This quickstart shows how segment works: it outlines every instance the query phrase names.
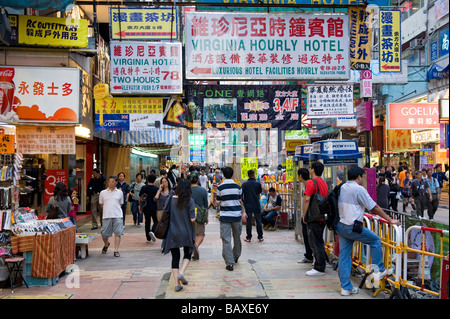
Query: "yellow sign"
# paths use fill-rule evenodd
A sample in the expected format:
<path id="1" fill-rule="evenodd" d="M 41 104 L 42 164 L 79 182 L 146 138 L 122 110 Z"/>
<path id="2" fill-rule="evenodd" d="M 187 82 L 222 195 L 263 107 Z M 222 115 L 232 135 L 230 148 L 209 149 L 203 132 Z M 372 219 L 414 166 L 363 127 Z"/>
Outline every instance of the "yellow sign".
<path id="1" fill-rule="evenodd" d="M 111 36 L 111 40 L 160 40 L 177 39 L 177 12 L 176 8 L 146 8 L 142 9 L 138 8 L 111 8 L 110 13 Z"/>
<path id="2" fill-rule="evenodd" d="M 380 72 L 401 72 L 401 11 L 397 10 L 388 11 L 380 10 L 380 58 Z"/>
<path id="3" fill-rule="evenodd" d="M 10 134 L 0 134 L 0 153 L 5 154 L 11 154 L 15 153 L 15 145 L 14 147 L 15 140 L 15 136 Z"/>
<path id="4" fill-rule="evenodd" d="M 294 175 L 293 168 L 293 161 L 292 157 L 288 157 L 290 158 L 286 158 L 286 183 L 293 182 L 293 173 Z"/>
<path id="5" fill-rule="evenodd" d="M 295 150 L 297 146 L 307 144 L 307 140 L 286 140 L 286 150 L 289 152 L 295 152 Z"/>
<path id="6" fill-rule="evenodd" d="M 241 171 L 241 179 L 247 179 L 248 177 L 248 171 L 250 170 L 254 170 L 255 172 L 255 178 L 258 178 L 258 161 L 257 157 L 250 157 L 246 158 L 241 158 L 241 167 L 240 165 Z"/>
<path id="7" fill-rule="evenodd" d="M 163 114 L 163 98 L 143 98 L 125 97 L 123 98 L 107 98 L 103 99 L 95 100 L 95 113 L 98 114 Z"/>
<path id="8" fill-rule="evenodd" d="M 21 44 L 61 47 L 71 47 L 88 48 L 88 21 L 83 19 L 77 19 L 36 16 L 31 16 L 19 15 L 18 42 Z"/>
<path id="9" fill-rule="evenodd" d="M 109 95 L 109 85 L 107 84 L 102 83 L 95 85 L 93 91 L 94 89 L 94 99 L 103 99 L 108 97 Z"/>

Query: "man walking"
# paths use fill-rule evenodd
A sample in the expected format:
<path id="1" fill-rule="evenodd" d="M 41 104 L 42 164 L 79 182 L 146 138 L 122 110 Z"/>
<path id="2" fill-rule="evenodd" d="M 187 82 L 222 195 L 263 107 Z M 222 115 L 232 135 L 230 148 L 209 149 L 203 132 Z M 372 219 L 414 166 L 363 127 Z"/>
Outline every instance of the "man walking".
<path id="1" fill-rule="evenodd" d="M 118 175 L 118 179 L 117 188 L 121 190 L 123 192 L 124 198 L 124 202 L 121 207 L 122 208 L 123 216 L 123 223 L 125 227 L 125 221 L 127 206 L 128 201 L 127 203 L 128 194 L 130 193 L 131 189 L 130 185 L 129 184 L 125 182 L 125 173 L 121 172 Z"/>
<path id="2" fill-rule="evenodd" d="M 234 270 L 234 266 L 237 262 L 241 254 L 242 243 L 240 237 L 242 230 L 242 225 L 241 221 L 242 217 L 247 218 L 242 208 L 242 203 L 241 199 L 242 195 L 242 189 L 238 184 L 234 182 L 232 178 L 234 173 L 232 167 L 226 167 L 222 169 L 225 180 L 217 187 L 217 191 L 215 201 L 216 206 L 220 204 L 220 215 L 219 219 L 220 223 L 220 234 L 222 241 L 222 255 L 225 261 L 227 270 L 232 271 Z M 233 240 L 234 244 L 232 247 L 232 241 Z"/>
<path id="3" fill-rule="evenodd" d="M 115 237 L 114 246 L 114 257 L 120 257 L 119 250 L 120 243 L 123 232 L 123 215 L 121 206 L 124 201 L 123 192 L 119 189 L 116 188 L 119 179 L 115 176 L 110 176 L 108 179 L 108 188 L 100 192 L 99 199 L 99 203 L 103 211 L 101 235 L 104 242 L 104 246 L 101 252 L 105 255 L 110 245 L 109 238 L 114 233 Z"/>
<path id="4" fill-rule="evenodd" d="M 97 219 L 100 219 L 100 223 L 102 220 L 102 212 L 101 208 L 99 204 L 99 195 L 101 191 L 105 190 L 105 184 L 106 178 L 101 174 L 99 169 L 93 169 L 93 176 L 90 180 L 88 184 L 87 190 L 87 194 L 91 206 L 92 220 L 92 226 L 91 230 L 98 229 L 98 223 Z"/>
<path id="5" fill-rule="evenodd" d="M 325 275 L 326 263 L 327 259 L 323 237 L 323 233 L 325 226 L 325 220 L 322 218 L 311 220 L 307 215 L 311 216 L 311 212 L 309 211 L 311 207 L 310 203 L 312 196 L 319 193 L 325 198 L 328 193 L 328 185 L 321 177 L 324 170 L 324 165 L 320 162 L 313 162 L 310 168 L 311 179 L 306 182 L 303 201 L 303 222 L 307 225 L 308 241 L 313 252 L 314 260 L 314 268 L 306 272 L 306 276 L 318 276 Z"/>
<path id="6" fill-rule="evenodd" d="M 147 177 L 148 184 L 142 187 L 139 194 L 139 208 L 140 212 L 144 211 L 143 212 L 145 220 L 145 231 L 147 242 L 156 241 L 156 238 L 154 234 L 158 221 L 157 220 L 157 204 L 154 199 L 159 189 L 153 184 L 156 180 L 156 176 L 152 174 Z M 150 227 L 152 219 L 153 221 L 153 225 L 154 226 Z"/>
<path id="7" fill-rule="evenodd" d="M 431 201 L 428 202 L 428 211 L 429 221 L 433 221 L 434 216 L 439 206 L 439 202 L 441 197 L 441 191 L 440 184 L 437 178 L 436 178 L 432 176 L 433 174 L 432 169 L 428 169 L 427 172 L 427 177 L 423 179 L 427 181 L 430 188 L 431 194 Z"/>
<path id="8" fill-rule="evenodd" d="M 260 195 L 262 192 L 262 188 L 260 183 L 256 181 L 255 176 L 255 170 L 248 170 L 248 180 L 242 184 L 242 201 L 244 205 L 245 211 L 247 215 L 246 230 L 247 235 L 245 239 L 246 242 L 250 242 L 252 237 L 252 218 L 254 214 L 255 220 L 256 228 L 258 236 L 258 241 L 261 242 L 264 240 L 263 236 L 263 232 L 261 220 Z"/>
<path id="9" fill-rule="evenodd" d="M 430 201 L 432 200 L 432 196 L 428 182 L 425 180 L 423 180 L 423 176 L 422 172 L 418 170 L 416 173 L 416 179 L 412 181 L 411 187 L 412 193 L 412 197 L 414 198 L 414 202 L 416 206 L 416 216 L 423 219 L 424 214 L 424 210 L 429 207 L 428 200 Z"/>
<path id="10" fill-rule="evenodd" d="M 338 274 L 340 279 L 341 289 L 341 295 L 346 296 L 359 293 L 359 289 L 353 286 L 350 280 L 352 261 L 351 255 L 354 241 L 359 241 L 370 246 L 373 266 L 379 280 L 388 274 L 383 263 L 383 252 L 380 238 L 374 233 L 363 226 L 363 220 L 365 209 L 369 210 L 383 218 L 391 224 L 400 225 L 399 221 L 391 219 L 373 200 L 366 190 L 362 185 L 365 170 L 357 166 L 351 166 L 348 171 L 348 181 L 341 187 L 338 201 L 338 205 L 340 220 L 336 227 L 336 232 L 339 237 L 339 251 Z"/>

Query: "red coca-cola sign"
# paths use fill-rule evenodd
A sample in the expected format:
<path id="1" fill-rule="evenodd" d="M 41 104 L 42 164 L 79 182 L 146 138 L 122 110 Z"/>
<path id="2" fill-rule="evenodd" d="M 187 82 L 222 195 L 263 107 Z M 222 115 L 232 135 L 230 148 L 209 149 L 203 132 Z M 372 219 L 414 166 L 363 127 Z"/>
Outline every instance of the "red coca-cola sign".
<path id="1" fill-rule="evenodd" d="M 15 69 L 13 68 L 0 68 L 0 107 L 1 109 L 0 114 L 6 114 L 13 110 L 13 104 L 15 85 L 13 81 Z"/>

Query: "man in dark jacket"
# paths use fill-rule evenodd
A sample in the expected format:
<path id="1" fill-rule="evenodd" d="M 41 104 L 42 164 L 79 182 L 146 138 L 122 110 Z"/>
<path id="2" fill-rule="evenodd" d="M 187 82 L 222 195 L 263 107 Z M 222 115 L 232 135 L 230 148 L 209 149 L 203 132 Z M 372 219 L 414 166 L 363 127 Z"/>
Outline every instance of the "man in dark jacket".
<path id="1" fill-rule="evenodd" d="M 255 176 L 255 170 L 248 170 L 248 180 L 242 184 L 242 193 L 243 201 L 247 217 L 246 229 L 247 235 L 245 239 L 246 243 L 251 241 L 252 233 L 252 217 L 254 213 L 256 223 L 256 227 L 259 241 L 263 241 L 263 231 L 261 221 L 260 195 L 262 192 L 262 188 L 260 183 L 256 181 Z"/>

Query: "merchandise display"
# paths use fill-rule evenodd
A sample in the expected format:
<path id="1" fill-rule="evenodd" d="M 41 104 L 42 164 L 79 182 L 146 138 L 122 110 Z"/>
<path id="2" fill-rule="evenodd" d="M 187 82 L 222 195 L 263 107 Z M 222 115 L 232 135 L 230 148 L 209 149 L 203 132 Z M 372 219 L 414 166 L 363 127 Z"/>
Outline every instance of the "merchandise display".
<path id="1" fill-rule="evenodd" d="M 28 222 L 18 223 L 14 224 L 11 229 L 12 233 L 16 236 L 32 235 L 47 234 L 52 234 L 75 225 L 71 222 L 69 218 L 63 218 L 65 219 L 41 220 L 35 219 Z"/>

